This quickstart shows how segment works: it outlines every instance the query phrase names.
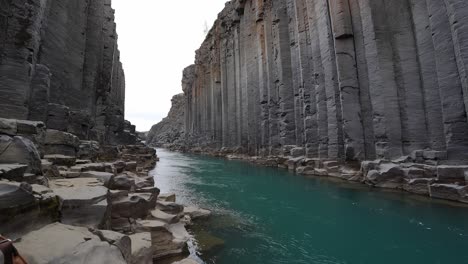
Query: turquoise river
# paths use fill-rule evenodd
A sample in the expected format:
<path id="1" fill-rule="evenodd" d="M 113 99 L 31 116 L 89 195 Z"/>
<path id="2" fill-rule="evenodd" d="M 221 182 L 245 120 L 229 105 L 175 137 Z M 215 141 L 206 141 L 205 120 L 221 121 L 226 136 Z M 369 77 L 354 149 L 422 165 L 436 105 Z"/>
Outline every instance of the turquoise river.
<path id="1" fill-rule="evenodd" d="M 309 178 L 291 173 L 286 170 L 257 166 L 241 161 L 232 161 L 216 158 L 179 153 L 158 149 L 160 160 L 152 173 L 162 193 L 177 193 L 177 202 L 211 209 L 215 213 L 210 219 L 194 227 L 192 231 L 200 236 L 200 245 L 195 245 L 202 253 L 202 259 L 207 263 L 230 264 L 297 263 L 350 264 L 359 263 L 386 264 L 406 263 L 411 264 L 426 263 L 468 263 L 468 207 L 411 195 L 400 192 L 392 192 L 372 189 L 360 184 L 352 184 L 325 178 Z"/>

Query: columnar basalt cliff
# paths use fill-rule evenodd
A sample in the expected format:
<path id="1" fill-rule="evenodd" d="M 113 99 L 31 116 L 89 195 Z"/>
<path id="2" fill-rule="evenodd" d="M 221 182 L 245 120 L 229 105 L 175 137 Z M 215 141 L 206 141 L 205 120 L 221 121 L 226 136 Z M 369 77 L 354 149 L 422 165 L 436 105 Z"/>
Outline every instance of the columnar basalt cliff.
<path id="1" fill-rule="evenodd" d="M 45 122 L 48 128 L 69 132 L 77 135 L 82 139 L 89 139 L 111 144 L 136 142 L 134 127 L 124 121 L 125 80 L 117 44 L 116 26 L 114 22 L 114 11 L 111 7 L 111 0 L 97 1 L 86 0 L 82 1 L 37 0 L 21 1 L 1 0 L 0 8 L 0 117 L 18 119 L 25 119 Z"/>
<path id="2" fill-rule="evenodd" d="M 468 3 L 463 0 L 409 0 L 395 1 L 373 0 L 233 0 L 227 3 L 196 55 L 195 64 L 184 70 L 183 87 L 186 97 L 186 126 L 188 141 L 196 147 L 260 156 L 304 156 L 306 161 L 293 166 L 315 166 L 306 159 L 316 159 L 314 174 L 328 174 L 317 171 L 323 168 L 322 161 L 335 161 L 341 164 L 380 159 L 388 161 L 409 155 L 409 160 L 400 159 L 394 163 L 418 162 L 431 167 L 427 173 L 423 167 L 420 176 L 408 175 L 406 168 L 393 174 L 402 175 L 398 182 L 415 178 L 440 179 L 437 166 L 468 158 L 468 81 L 467 77 L 468 57 Z M 377 174 L 381 178 L 389 177 L 385 169 L 376 165 L 363 173 L 367 180 L 377 184 Z M 464 185 L 463 168 L 452 183 Z M 427 186 L 430 180 L 421 184 Z"/>

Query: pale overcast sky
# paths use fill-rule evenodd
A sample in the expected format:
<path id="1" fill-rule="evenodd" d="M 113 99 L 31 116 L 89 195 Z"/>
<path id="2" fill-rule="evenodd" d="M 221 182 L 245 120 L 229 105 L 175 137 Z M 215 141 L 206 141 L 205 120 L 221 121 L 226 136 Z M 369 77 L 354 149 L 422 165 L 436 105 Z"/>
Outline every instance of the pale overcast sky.
<path id="1" fill-rule="evenodd" d="M 126 77 L 126 119 L 136 125 L 138 131 L 147 131 L 156 123 L 166 116 L 170 108 L 170 100 L 174 94 L 182 93 L 181 82 L 183 69 L 194 62 L 195 50 L 199 48 L 204 38 L 205 21 L 211 27 L 218 14 L 224 7 L 226 0 L 113 0 L 113 7 L 116 11 L 117 32 L 119 36 L 118 41 Z"/>

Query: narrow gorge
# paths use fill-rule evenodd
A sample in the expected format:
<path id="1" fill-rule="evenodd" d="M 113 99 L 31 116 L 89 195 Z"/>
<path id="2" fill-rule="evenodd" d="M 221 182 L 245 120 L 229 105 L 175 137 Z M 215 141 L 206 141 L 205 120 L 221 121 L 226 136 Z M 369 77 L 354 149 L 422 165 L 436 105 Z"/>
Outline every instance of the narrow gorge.
<path id="1" fill-rule="evenodd" d="M 468 263 L 468 39 L 468 0 L 231 0 L 222 5 L 226 0 L 137 1 L 117 0 L 0 0 L 0 264 L 179 264 L 380 263 Z M 206 31 L 196 32 L 204 20 Z"/>

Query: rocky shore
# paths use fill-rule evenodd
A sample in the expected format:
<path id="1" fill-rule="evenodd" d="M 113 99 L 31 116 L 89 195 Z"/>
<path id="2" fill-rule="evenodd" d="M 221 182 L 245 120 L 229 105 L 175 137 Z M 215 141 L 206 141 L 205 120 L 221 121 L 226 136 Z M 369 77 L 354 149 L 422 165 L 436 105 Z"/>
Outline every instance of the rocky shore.
<path id="1" fill-rule="evenodd" d="M 468 165 L 461 165 L 463 161 L 447 160 L 446 153 L 442 152 L 425 150 L 415 151 L 408 156 L 403 156 L 396 159 L 382 159 L 359 162 L 343 162 L 335 160 L 326 160 L 306 157 L 303 148 L 292 146 L 284 147 L 282 155 L 272 156 L 252 156 L 244 154 L 241 149 L 219 149 L 195 147 L 168 144 L 164 147 L 170 150 L 225 158 L 231 160 L 244 160 L 258 165 L 286 169 L 300 175 L 335 178 L 379 188 L 393 189 L 438 199 L 464 203 L 468 203 Z"/>
<path id="2" fill-rule="evenodd" d="M 161 195 L 149 171 L 154 168 L 158 159 L 155 150 L 142 144 L 113 146 L 100 144 L 94 141 L 85 141 L 70 133 L 46 128 L 45 123 L 20 120 L 0 119 L 0 232 L 14 240 L 16 246 L 29 263 L 114 263 L 172 263 L 165 260 L 170 257 L 180 260 L 188 256 L 187 243 L 191 237 L 185 228 L 194 220 L 210 215 L 209 211 L 182 205 L 175 203 L 175 195 Z M 193 260 L 184 260 L 180 263 L 193 263 Z"/>

